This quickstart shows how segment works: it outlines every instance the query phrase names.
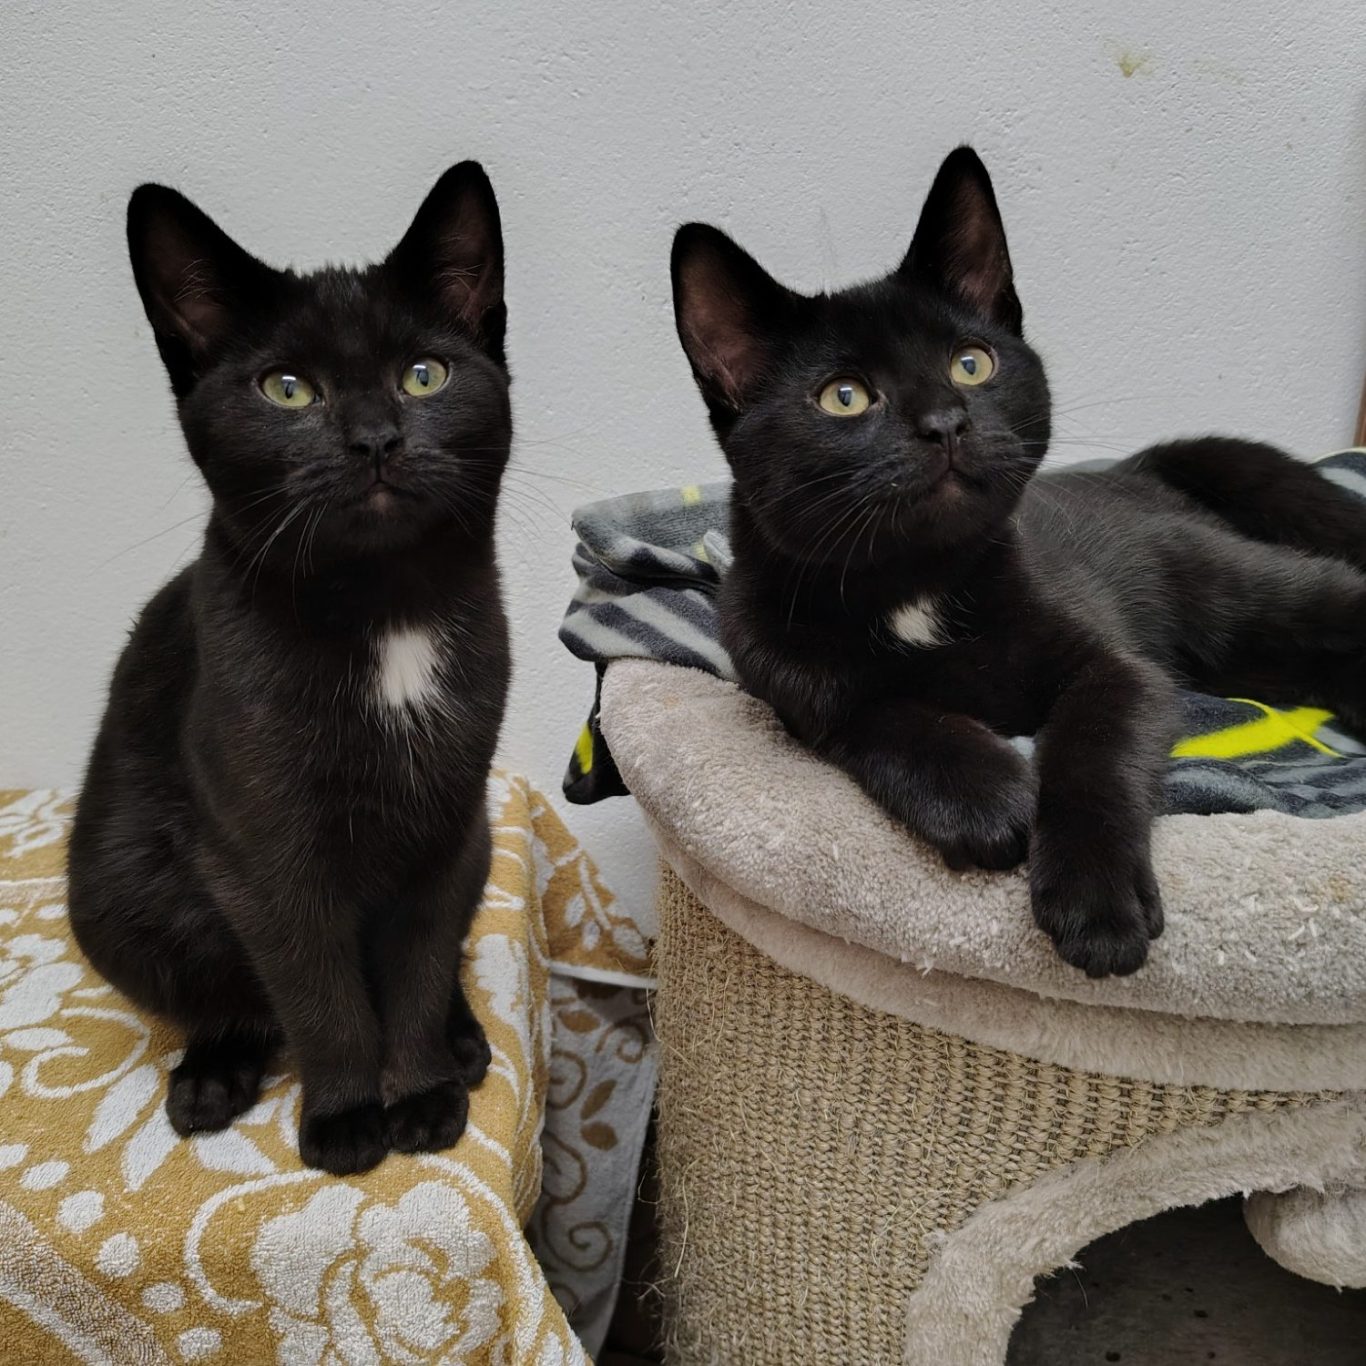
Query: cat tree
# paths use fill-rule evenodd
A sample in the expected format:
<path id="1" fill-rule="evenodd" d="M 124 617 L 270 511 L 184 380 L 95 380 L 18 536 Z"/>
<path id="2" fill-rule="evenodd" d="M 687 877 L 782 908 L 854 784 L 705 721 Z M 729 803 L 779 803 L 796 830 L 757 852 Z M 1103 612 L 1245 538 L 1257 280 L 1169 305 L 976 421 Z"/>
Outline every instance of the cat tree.
<path id="1" fill-rule="evenodd" d="M 1249 1191 L 1248 1224 L 1267 1251 L 1291 1269 L 1337 1285 L 1366 1285 L 1366 873 L 1366 813 L 1315 822 L 1274 813 L 1161 819 L 1155 843 L 1169 926 L 1137 976 L 1092 982 L 1062 962 L 1032 922 L 1023 874 L 954 874 L 880 812 L 850 782 L 789 739 L 765 706 L 713 676 L 640 660 L 611 665 L 603 689 L 602 726 L 624 778 L 649 818 L 664 860 L 658 952 L 659 1126 L 664 1273 L 673 1361 L 783 1366 L 842 1361 L 974 1366 L 1004 1362 L 1010 1334 L 1038 1276 L 1061 1267 L 1094 1238 L 1164 1209 Z"/>

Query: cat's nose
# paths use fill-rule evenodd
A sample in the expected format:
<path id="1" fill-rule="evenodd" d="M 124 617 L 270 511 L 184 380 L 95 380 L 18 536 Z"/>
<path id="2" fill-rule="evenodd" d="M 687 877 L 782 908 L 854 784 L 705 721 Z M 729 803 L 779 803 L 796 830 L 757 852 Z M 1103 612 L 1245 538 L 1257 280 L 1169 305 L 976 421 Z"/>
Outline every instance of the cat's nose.
<path id="1" fill-rule="evenodd" d="M 394 424 L 384 424 L 359 429 L 351 433 L 349 448 L 352 454 L 363 459 L 378 468 L 402 450 L 404 442 L 401 431 Z"/>
<path id="2" fill-rule="evenodd" d="M 970 428 L 970 420 L 962 408 L 952 408 L 933 411 L 921 414 L 916 421 L 916 434 L 925 440 L 937 443 L 951 451 Z"/>

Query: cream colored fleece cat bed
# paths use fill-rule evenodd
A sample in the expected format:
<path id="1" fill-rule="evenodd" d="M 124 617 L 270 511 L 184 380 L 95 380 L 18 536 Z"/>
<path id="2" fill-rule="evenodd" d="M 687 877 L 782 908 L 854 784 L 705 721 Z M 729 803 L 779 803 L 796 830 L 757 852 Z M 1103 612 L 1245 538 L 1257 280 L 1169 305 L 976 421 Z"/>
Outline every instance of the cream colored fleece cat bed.
<path id="1" fill-rule="evenodd" d="M 1038 1277 L 1059 1268 L 1096 1237 L 1167 1208 L 1249 1191 L 1249 1223 L 1264 1248 L 1290 1269 L 1336 1285 L 1366 1285 L 1366 814 L 1314 821 L 1278 814 L 1162 817 L 1155 838 L 1168 927 L 1135 977 L 1092 981 L 1060 961 L 1032 921 L 1023 874 L 954 874 L 836 772 L 787 737 L 767 707 L 710 674 L 635 659 L 611 664 L 603 688 L 601 725 L 624 779 L 648 816 L 664 857 L 657 1020 L 661 1051 L 659 1150 L 672 1361 L 789 1365 L 832 1360 L 974 1366 L 1004 1362 L 1010 1332 Z"/>

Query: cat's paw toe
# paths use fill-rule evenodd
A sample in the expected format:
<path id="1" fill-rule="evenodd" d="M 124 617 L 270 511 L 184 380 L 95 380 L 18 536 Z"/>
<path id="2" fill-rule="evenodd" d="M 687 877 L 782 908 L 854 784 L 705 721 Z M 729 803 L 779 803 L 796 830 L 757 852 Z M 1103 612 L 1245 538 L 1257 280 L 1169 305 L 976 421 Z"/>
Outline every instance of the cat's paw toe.
<path id="1" fill-rule="evenodd" d="M 1132 925 L 1124 926 L 1093 926 L 1079 934 L 1056 941 L 1057 952 L 1063 960 L 1080 969 L 1090 978 L 1130 975 L 1143 966 L 1148 956 L 1150 939 L 1145 925 Z"/>
<path id="2" fill-rule="evenodd" d="M 465 1128 L 468 1112 L 468 1095 L 466 1087 L 461 1082 L 444 1082 L 414 1095 L 401 1098 L 384 1111 L 388 1146 L 395 1151 L 410 1153 L 442 1150 L 453 1146 Z"/>
<path id="3" fill-rule="evenodd" d="M 185 1138 L 197 1133 L 220 1131 L 229 1126 L 234 1118 L 251 1108 L 259 1095 L 261 1076 L 259 1068 L 245 1066 L 187 1070 L 182 1065 L 171 1072 L 166 1103 L 168 1118 L 175 1131 Z"/>
<path id="4" fill-rule="evenodd" d="M 302 1122 L 299 1139 L 300 1158 L 307 1165 L 337 1175 L 346 1175 L 369 1170 L 378 1164 L 388 1151 L 384 1109 L 377 1103 L 367 1103 L 333 1115 L 306 1115 Z"/>

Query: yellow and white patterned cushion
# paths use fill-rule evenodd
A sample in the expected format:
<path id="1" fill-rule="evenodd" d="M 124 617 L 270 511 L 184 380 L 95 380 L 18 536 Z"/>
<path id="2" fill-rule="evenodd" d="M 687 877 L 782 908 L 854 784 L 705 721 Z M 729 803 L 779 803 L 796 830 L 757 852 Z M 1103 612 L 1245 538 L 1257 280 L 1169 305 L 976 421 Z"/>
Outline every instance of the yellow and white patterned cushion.
<path id="1" fill-rule="evenodd" d="M 466 1362 L 506 1364 L 587 1362 L 522 1234 L 542 1183 L 540 1134 L 551 1071 L 550 921 L 559 953 L 580 957 L 617 940 L 610 897 L 548 804 L 520 778 L 495 774 L 489 793 L 495 833 L 494 872 L 468 942 L 465 984 L 494 1050 L 489 1077 L 472 1095 L 469 1128 L 456 1148 L 441 1154 L 388 1157 L 375 1171 L 342 1180 L 301 1166 L 295 1148 L 300 1087 L 290 1074 L 270 1078 L 259 1103 L 226 1132 L 183 1141 L 171 1131 L 163 1106 L 167 1074 L 182 1042 L 171 1028 L 136 1011 L 86 965 L 68 933 L 63 869 L 70 800 L 57 792 L 0 793 L 0 1362 L 29 1365 L 52 1361 L 292 1363 Z"/>

